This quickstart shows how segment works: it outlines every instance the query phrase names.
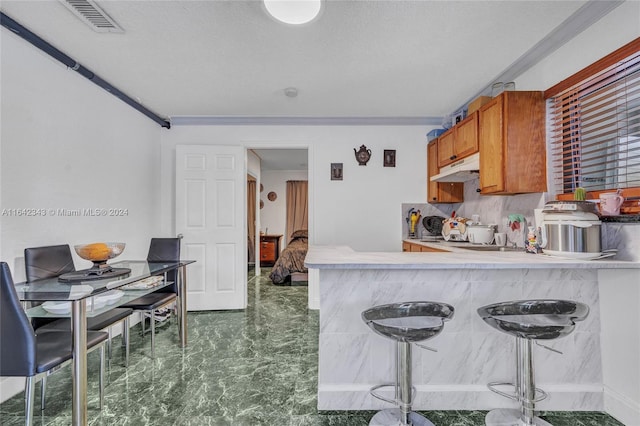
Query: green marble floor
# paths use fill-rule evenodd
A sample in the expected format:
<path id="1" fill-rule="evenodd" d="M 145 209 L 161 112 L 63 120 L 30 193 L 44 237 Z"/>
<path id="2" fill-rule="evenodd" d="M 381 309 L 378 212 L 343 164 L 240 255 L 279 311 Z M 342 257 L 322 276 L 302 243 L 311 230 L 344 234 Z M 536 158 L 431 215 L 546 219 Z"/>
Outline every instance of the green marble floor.
<path id="1" fill-rule="evenodd" d="M 307 310 L 307 288 L 302 286 L 275 286 L 267 278 L 268 272 L 248 282 L 249 306 L 243 311 L 189 313 L 188 320 L 189 331 L 187 348 L 179 349 L 175 321 L 159 327 L 156 342 L 156 360 L 150 358 L 149 335 L 144 340 L 139 334 L 140 328 L 134 328 L 132 333 L 130 367 L 126 370 L 122 365 L 122 352 L 117 338 L 105 393 L 105 405 L 103 411 L 98 411 L 97 366 L 97 353 L 89 354 L 89 424 L 109 426 L 124 425 L 220 425 L 249 426 L 366 425 L 374 412 L 318 412 L 316 408 L 318 312 Z M 69 366 L 50 376 L 47 394 L 48 405 L 42 416 L 36 408 L 35 425 L 69 425 L 71 413 L 71 377 Z M 556 426 L 621 426 L 619 422 L 602 413 L 546 413 L 545 418 Z M 439 426 L 483 425 L 484 412 L 431 411 L 422 413 Z M 0 405 L 0 425 L 23 425 L 23 398 L 21 393 Z"/>

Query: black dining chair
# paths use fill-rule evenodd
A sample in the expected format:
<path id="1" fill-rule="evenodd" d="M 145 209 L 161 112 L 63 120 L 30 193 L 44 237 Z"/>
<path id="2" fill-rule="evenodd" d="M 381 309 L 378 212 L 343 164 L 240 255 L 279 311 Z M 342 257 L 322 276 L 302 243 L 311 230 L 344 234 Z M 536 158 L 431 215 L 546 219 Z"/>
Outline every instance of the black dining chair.
<path id="1" fill-rule="evenodd" d="M 65 273 L 75 271 L 72 255 L 69 245 L 56 245 L 30 248 L 24 249 L 26 278 L 30 285 L 38 285 L 38 280 L 55 277 Z M 107 344 L 107 352 L 110 365 L 112 353 L 112 327 L 120 322 L 123 324 L 122 329 L 123 342 L 125 350 L 125 366 L 128 366 L 129 356 L 129 319 L 133 311 L 126 308 L 115 308 L 96 316 L 87 318 L 87 331 L 100 331 L 107 330 L 108 335 Z M 71 322 L 69 318 L 57 319 L 53 320 L 49 318 L 32 318 L 32 325 L 37 332 L 54 331 L 71 331 Z M 45 409 L 46 377 L 41 381 L 41 409 Z M 42 304 L 40 302 L 31 302 L 32 307 Z"/>
<path id="2" fill-rule="evenodd" d="M 0 377 L 25 377 L 25 424 L 30 426 L 33 422 L 33 402 L 35 391 L 35 384 L 72 359 L 72 331 L 57 331 L 35 332 L 19 300 L 8 264 L 0 261 Z M 100 410 L 103 406 L 105 346 L 108 337 L 108 333 L 87 331 L 87 345 L 90 350 L 100 348 L 100 371 L 99 375 L 100 403 Z"/>
<path id="3" fill-rule="evenodd" d="M 177 288 L 178 271 L 175 269 L 165 273 L 164 278 L 166 282 L 173 282 L 171 284 L 151 293 L 149 293 L 125 304 L 123 306 L 143 313 L 142 320 L 142 325 L 143 337 L 145 333 L 145 313 L 150 316 L 151 339 L 151 356 L 155 359 L 155 311 L 173 304 L 177 301 Z M 180 238 L 152 238 L 147 258 L 147 262 L 175 262 L 180 260 Z"/>

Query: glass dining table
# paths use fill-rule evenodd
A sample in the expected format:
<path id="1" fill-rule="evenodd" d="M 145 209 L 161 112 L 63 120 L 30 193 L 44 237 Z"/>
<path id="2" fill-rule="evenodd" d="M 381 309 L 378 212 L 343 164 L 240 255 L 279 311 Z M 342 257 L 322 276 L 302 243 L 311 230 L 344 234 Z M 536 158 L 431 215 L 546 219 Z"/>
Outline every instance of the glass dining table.
<path id="1" fill-rule="evenodd" d="M 46 317 L 50 318 L 71 317 L 73 344 L 72 379 L 73 383 L 72 400 L 72 424 L 76 426 L 87 425 L 87 338 L 86 319 L 104 312 L 150 292 L 157 290 L 169 282 L 156 287 L 126 291 L 125 295 L 113 304 L 98 308 L 96 304 L 88 302 L 94 297 L 154 275 L 160 275 L 177 268 L 177 311 L 180 346 L 185 347 L 187 343 L 186 291 L 187 287 L 186 266 L 196 261 L 184 260 L 173 262 L 154 262 L 130 260 L 109 263 L 113 268 L 129 268 L 131 272 L 123 276 L 101 279 L 93 279 L 88 281 L 60 282 L 57 277 L 38 280 L 37 284 L 25 282 L 14 284 L 20 301 L 55 302 L 70 302 L 70 312 L 52 314 L 41 307 L 27 308 L 27 314 L 32 317 Z"/>

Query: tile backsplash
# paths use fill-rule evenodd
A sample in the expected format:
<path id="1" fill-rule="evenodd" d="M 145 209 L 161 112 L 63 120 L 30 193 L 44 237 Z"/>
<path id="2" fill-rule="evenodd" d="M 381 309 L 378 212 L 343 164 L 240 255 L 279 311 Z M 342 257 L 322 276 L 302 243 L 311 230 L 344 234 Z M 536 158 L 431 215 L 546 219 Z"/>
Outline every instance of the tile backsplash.
<path id="1" fill-rule="evenodd" d="M 464 203 L 444 204 L 402 204 L 403 238 L 407 237 L 409 229 L 406 219 L 411 208 L 421 211 L 422 217 L 436 215 L 446 217 L 450 217 L 453 211 L 458 216 L 470 218 L 475 214 L 479 215 L 481 223 L 498 225 L 498 232 L 506 232 L 509 214 L 521 214 L 525 216 L 529 225 L 534 225 L 534 209 L 543 207 L 546 201 L 544 193 L 538 193 L 509 196 L 502 196 L 480 195 L 476 190 L 479 186 L 479 180 L 475 179 L 464 183 Z M 426 231 L 420 222 L 418 230 L 418 236 L 422 236 Z"/>
<path id="2" fill-rule="evenodd" d="M 479 186 L 479 179 L 465 182 L 464 197 L 464 203 L 448 204 L 408 203 L 402 205 L 402 238 L 407 238 L 409 229 L 407 218 L 410 209 L 420 210 L 422 217 L 435 215 L 449 218 L 454 210 L 457 216 L 470 218 L 475 214 L 479 214 L 481 223 L 498 225 L 498 232 L 506 232 L 507 227 L 508 215 L 517 213 L 525 216 L 529 225 L 534 225 L 534 209 L 543 208 L 549 197 L 548 193 L 537 193 L 508 196 L 502 196 L 480 195 L 476 190 Z M 628 223 L 602 223 L 602 250 L 618 248 L 617 260 L 640 261 L 640 224 Z M 418 229 L 418 236 L 429 235 L 420 221 Z"/>
<path id="3" fill-rule="evenodd" d="M 501 195 L 497 196 L 489 195 L 481 195 L 475 190 L 479 188 L 479 180 L 475 179 L 464 183 L 464 203 L 460 204 L 458 215 L 471 218 L 472 214 L 479 214 L 481 223 L 498 225 L 498 232 L 506 232 L 508 217 L 511 214 L 523 214 L 527 220 L 527 224 L 531 226 L 535 224 L 534 217 L 534 209 L 542 208 L 546 202 L 546 193 L 537 193 L 508 196 Z"/>

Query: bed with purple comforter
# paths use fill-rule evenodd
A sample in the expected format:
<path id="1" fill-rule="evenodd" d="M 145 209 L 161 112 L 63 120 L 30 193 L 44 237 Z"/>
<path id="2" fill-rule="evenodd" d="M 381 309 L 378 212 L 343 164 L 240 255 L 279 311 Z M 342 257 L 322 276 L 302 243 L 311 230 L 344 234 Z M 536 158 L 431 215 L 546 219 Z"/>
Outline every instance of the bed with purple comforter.
<path id="1" fill-rule="evenodd" d="M 280 284 L 284 283 L 289 275 L 295 272 L 307 273 L 307 269 L 304 265 L 304 261 L 308 250 L 308 235 L 307 230 L 298 230 L 293 233 L 291 241 L 281 253 L 272 270 L 269 276 L 272 281 L 276 284 Z"/>

